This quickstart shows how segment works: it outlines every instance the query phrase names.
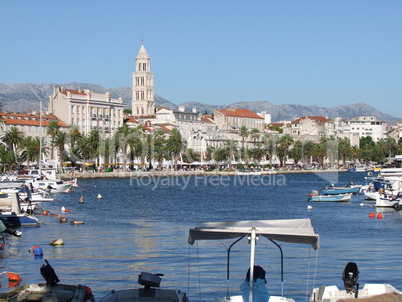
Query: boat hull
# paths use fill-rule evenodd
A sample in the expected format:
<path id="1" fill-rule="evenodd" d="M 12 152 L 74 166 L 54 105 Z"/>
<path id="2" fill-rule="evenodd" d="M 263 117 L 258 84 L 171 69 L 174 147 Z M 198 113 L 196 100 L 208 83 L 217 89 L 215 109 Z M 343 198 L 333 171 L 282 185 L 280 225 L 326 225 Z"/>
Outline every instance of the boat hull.
<path id="1" fill-rule="evenodd" d="M 365 284 L 363 288 L 358 291 L 358 298 L 370 298 L 376 296 L 382 297 L 378 301 L 400 301 L 402 298 L 402 293 L 390 284 Z M 339 290 L 337 286 L 322 286 L 313 290 L 311 295 L 310 302 L 320 301 L 331 302 L 335 302 L 342 299 L 355 299 L 355 293 L 351 292 L 347 293 L 346 290 Z M 383 299 L 387 296 L 396 297 L 396 300 L 392 300 Z"/>
<path id="2" fill-rule="evenodd" d="M 139 301 L 144 302 L 144 301 L 173 302 L 182 302 L 187 300 L 184 292 L 178 291 L 170 289 L 159 289 L 151 288 L 147 289 L 143 288 L 138 288 L 136 289 L 114 290 L 102 298 L 97 302 L 135 302 Z"/>
<path id="3" fill-rule="evenodd" d="M 314 202 L 349 202 L 351 198 L 352 194 L 340 194 L 336 195 L 315 195 L 311 196 L 310 200 Z"/>
<path id="4" fill-rule="evenodd" d="M 63 302 L 82 302 L 87 300 L 87 292 L 83 286 L 79 285 L 76 286 L 74 285 L 57 284 L 53 285 L 43 284 L 31 284 L 19 286 L 5 293 L 1 293 L 0 298 L 0 302 L 28 302 L 32 301 Z"/>
<path id="5" fill-rule="evenodd" d="M 346 194 L 350 193 L 355 194 L 359 193 L 360 189 L 360 187 L 351 187 L 349 188 L 338 188 L 328 189 L 320 191 L 322 193 L 326 195 L 333 195 Z"/>

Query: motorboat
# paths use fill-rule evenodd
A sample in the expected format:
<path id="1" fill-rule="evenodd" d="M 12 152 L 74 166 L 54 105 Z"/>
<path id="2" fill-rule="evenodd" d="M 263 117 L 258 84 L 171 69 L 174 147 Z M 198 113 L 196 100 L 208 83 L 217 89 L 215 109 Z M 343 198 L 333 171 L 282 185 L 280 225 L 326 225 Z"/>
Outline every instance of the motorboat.
<path id="1" fill-rule="evenodd" d="M 46 281 L 46 283 L 29 284 L 18 286 L 6 292 L 0 293 L 0 302 L 67 302 L 79 302 L 94 301 L 91 289 L 89 287 L 82 285 L 78 285 L 58 284 L 59 280 L 53 269 L 45 259 L 47 265 L 43 265 L 40 269 L 43 277 Z"/>
<path id="2" fill-rule="evenodd" d="M 145 272 L 141 272 L 138 278 L 138 283 L 144 287 L 117 290 L 113 290 L 105 296 L 98 301 L 99 302 L 168 302 L 188 302 L 188 297 L 187 299 L 186 293 L 179 290 L 169 289 L 160 289 L 161 276 L 164 274 L 156 274 Z"/>
<path id="3" fill-rule="evenodd" d="M 326 188 L 325 189 L 320 191 L 322 194 L 327 195 L 331 195 L 346 194 L 350 193 L 352 194 L 356 194 L 360 192 L 360 186 L 352 184 L 347 185 L 343 187 L 335 187 L 332 183 L 331 186 Z"/>
<path id="4" fill-rule="evenodd" d="M 0 191 L 0 219 L 15 227 L 24 226 L 39 226 L 40 222 L 37 218 L 27 212 L 24 212 L 21 207 L 21 200 L 18 191 L 14 190 L 7 191 Z"/>
<path id="5" fill-rule="evenodd" d="M 73 185 L 72 183 L 64 183 L 63 181 L 59 180 L 44 180 L 46 179 L 38 180 L 34 180 L 36 179 L 32 180 L 32 184 L 34 188 L 38 188 L 44 190 L 50 191 L 51 194 L 56 193 L 65 193 L 70 192 Z"/>
<path id="6" fill-rule="evenodd" d="M 322 286 L 313 289 L 310 299 L 310 302 L 332 302 L 350 300 L 361 299 L 368 298 L 362 301 L 402 301 L 402 292 L 398 290 L 393 286 L 389 284 L 365 284 L 360 290 L 358 281 L 359 271 L 355 262 L 349 262 L 345 267 L 342 276 L 345 289 L 339 289 L 336 285 L 328 286 Z"/>
<path id="7" fill-rule="evenodd" d="M 313 191 L 312 195 L 311 193 L 310 196 L 309 201 L 318 202 L 349 202 L 353 194 L 351 193 L 338 194 L 330 195 L 320 195 L 318 191 Z"/>
<path id="8" fill-rule="evenodd" d="M 294 299 L 284 296 L 283 263 L 283 254 L 280 242 L 303 244 L 309 245 L 314 249 L 319 249 L 319 235 L 314 232 L 310 219 L 282 219 L 280 220 L 268 220 L 246 221 L 224 222 L 215 222 L 203 223 L 198 227 L 189 229 L 189 235 L 188 242 L 192 245 L 199 240 L 229 240 L 233 241 L 227 249 L 226 297 L 218 298 L 214 301 L 229 302 L 264 301 L 275 302 L 294 302 Z M 267 239 L 280 249 L 281 259 L 281 296 L 271 296 L 264 291 L 261 291 L 261 286 L 264 286 L 263 282 L 251 282 L 251 279 L 256 280 L 261 279 L 256 276 L 257 269 L 255 265 L 255 258 L 256 242 L 261 236 Z M 229 289 L 230 282 L 229 278 L 230 260 L 230 252 L 232 247 L 242 239 L 248 240 L 250 247 L 250 258 L 248 274 L 250 281 L 245 280 L 244 286 L 241 286 L 242 295 L 231 295 Z M 259 296 L 263 292 L 263 297 Z"/>
<path id="9" fill-rule="evenodd" d="M 401 202 L 401 197 L 400 197 L 402 193 L 399 193 L 399 194 L 395 196 L 389 195 L 383 195 L 378 192 L 376 194 L 376 201 L 375 206 L 378 207 L 395 207 L 395 204 L 397 204 Z"/>

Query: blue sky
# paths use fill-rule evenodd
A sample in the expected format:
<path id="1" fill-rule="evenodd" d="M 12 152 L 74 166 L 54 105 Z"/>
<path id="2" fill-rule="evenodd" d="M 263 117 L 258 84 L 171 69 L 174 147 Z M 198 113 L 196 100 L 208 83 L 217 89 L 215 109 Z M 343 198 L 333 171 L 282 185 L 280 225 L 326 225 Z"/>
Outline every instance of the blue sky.
<path id="1" fill-rule="evenodd" d="M 340 0 L 333 1 L 287 0 L 256 0 L 252 1 L 224 0 L 129 0 L 107 1 L 97 0 L 73 1 L 18 1 L 0 0 L 0 83 L 49 83 L 64 84 L 72 82 L 92 83 L 111 88 L 131 85 L 135 59 L 143 40 L 151 59 L 151 68 L 155 81 L 155 93 L 176 104 L 193 101 L 209 104 L 228 105 L 235 102 L 265 100 L 275 104 L 296 104 L 329 107 L 364 102 L 384 112 L 402 118 L 402 0 Z"/>

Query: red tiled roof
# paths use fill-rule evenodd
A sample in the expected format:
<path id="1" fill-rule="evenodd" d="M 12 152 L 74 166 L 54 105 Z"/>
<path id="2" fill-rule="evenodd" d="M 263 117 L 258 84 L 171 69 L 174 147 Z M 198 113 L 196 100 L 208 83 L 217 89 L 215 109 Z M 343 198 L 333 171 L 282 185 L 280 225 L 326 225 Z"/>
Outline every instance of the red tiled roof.
<path id="1" fill-rule="evenodd" d="M 226 110 L 216 110 L 219 112 L 227 116 L 232 116 L 250 118 L 261 119 L 265 119 L 252 111 L 250 110 L 233 108 L 229 108 Z"/>
<path id="2" fill-rule="evenodd" d="M 292 122 L 292 124 L 296 124 L 301 122 L 301 121 L 305 119 L 309 119 L 320 123 L 323 123 L 333 121 L 322 116 L 305 116 L 307 117 L 303 117 L 299 118 Z"/>
<path id="3" fill-rule="evenodd" d="M 26 114 L 3 113 L 0 113 L 0 117 L 4 122 L 7 125 L 36 126 L 40 126 L 40 115 Z M 62 127 L 68 127 L 68 125 L 63 122 L 54 115 L 52 114 L 48 114 L 42 117 L 42 126 L 45 126 L 43 127 L 49 126 L 51 120 L 57 120 L 59 126 Z"/>
<path id="4" fill-rule="evenodd" d="M 66 89 L 64 93 L 64 91 L 59 93 L 62 93 L 60 94 L 67 95 L 67 92 L 70 92 L 72 94 L 82 95 L 86 96 L 86 93 L 82 92 L 80 92 L 77 90 Z"/>

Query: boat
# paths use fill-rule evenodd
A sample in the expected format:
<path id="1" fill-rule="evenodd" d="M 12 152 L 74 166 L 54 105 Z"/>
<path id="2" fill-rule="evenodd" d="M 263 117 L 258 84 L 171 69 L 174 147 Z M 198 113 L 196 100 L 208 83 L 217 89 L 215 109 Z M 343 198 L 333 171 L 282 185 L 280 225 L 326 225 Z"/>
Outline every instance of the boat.
<path id="1" fill-rule="evenodd" d="M 399 194 L 395 196 L 389 195 L 383 195 L 378 192 L 376 194 L 376 201 L 375 206 L 378 207 L 394 207 L 397 205 L 394 205 L 401 202 L 401 198 L 400 196 L 402 195 L 400 192 Z"/>
<path id="2" fill-rule="evenodd" d="M 341 290 L 336 285 L 326 286 L 321 286 L 317 288 L 314 288 L 310 297 L 310 302 L 330 302 L 343 301 L 351 299 L 351 300 L 371 302 L 378 301 L 388 302 L 397 301 L 402 301 L 402 292 L 398 290 L 393 286 L 389 284 L 365 284 L 360 290 L 358 281 L 359 271 L 355 262 L 349 262 L 345 267 L 342 276 L 342 281 L 343 279 L 345 289 Z"/>
<path id="3" fill-rule="evenodd" d="M 0 219 L 4 221 L 10 225 L 14 227 L 25 226 L 39 226 L 40 223 L 38 219 L 27 212 L 23 212 L 21 208 L 21 200 L 17 191 L 12 190 L 8 192 L 0 191 Z"/>
<path id="4" fill-rule="evenodd" d="M 388 178 L 386 177 L 402 176 L 402 155 L 396 155 L 394 160 L 391 164 L 390 166 L 383 167 L 381 168 L 379 174 L 382 176 L 380 177 Z"/>
<path id="5" fill-rule="evenodd" d="M 117 290 L 113 290 L 97 302 L 152 302 L 188 302 L 188 297 L 187 299 L 186 293 L 179 290 L 169 289 L 163 289 L 159 288 L 161 280 L 160 276 L 163 276 L 163 274 L 156 274 L 145 272 L 141 272 L 138 278 L 138 283 L 144 287 Z"/>
<path id="6" fill-rule="evenodd" d="M 29 174 L 23 175 L 19 178 L 24 180 L 31 186 L 35 189 L 43 190 L 47 192 L 54 193 L 65 193 L 70 192 L 74 184 L 76 184 L 76 181 L 71 181 L 65 182 L 61 180 L 56 178 L 56 170 L 52 168 L 41 168 L 39 169 L 32 169 L 27 172 Z"/>
<path id="7" fill-rule="evenodd" d="M 318 202 L 349 202 L 353 194 L 351 193 L 338 194 L 330 195 L 319 195 L 319 192 L 317 191 L 313 191 L 312 195 L 311 193 L 310 196 L 309 201 Z"/>
<path id="8" fill-rule="evenodd" d="M 350 193 L 352 194 L 356 194 L 360 192 L 360 190 L 361 186 L 352 184 L 347 185 L 344 187 L 335 187 L 332 183 L 331 186 L 326 188 L 324 188 L 326 189 L 319 191 L 325 195 L 331 195 L 346 194 Z"/>
<path id="9" fill-rule="evenodd" d="M 82 285 L 78 285 L 58 284 L 59 280 L 53 269 L 45 259 L 47 265 L 42 265 L 41 270 L 42 275 L 46 281 L 46 283 L 29 284 L 18 286 L 6 292 L 0 293 L 0 302 L 74 302 L 94 301 L 91 289 L 89 287 Z"/>
<path id="10" fill-rule="evenodd" d="M 283 255 L 281 246 L 278 242 L 305 244 L 309 245 L 315 249 L 319 249 L 319 235 L 314 232 L 310 219 L 282 219 L 278 220 L 237 221 L 231 222 L 214 222 L 204 223 L 197 227 L 190 229 L 188 241 L 191 246 L 198 240 L 231 240 L 234 242 L 227 248 L 226 281 L 227 288 L 225 297 L 215 299 L 215 301 L 228 302 L 266 301 L 273 302 L 285 301 L 286 302 L 294 302 L 294 299 L 284 296 L 283 263 Z M 258 277 L 256 273 L 258 271 L 255 265 L 255 256 L 256 242 L 261 237 L 265 237 L 281 250 L 281 272 L 280 276 L 281 280 L 281 296 L 270 296 L 267 292 L 263 290 L 264 282 L 246 282 L 241 285 L 242 295 L 231 295 L 229 289 L 230 282 L 229 278 L 230 258 L 230 250 L 238 242 L 243 239 L 248 241 L 250 245 L 250 259 L 248 276 Z M 262 291 L 262 296 L 260 296 L 260 288 Z"/>
<path id="11" fill-rule="evenodd" d="M 72 183 L 64 183 L 63 181 L 59 180 L 43 180 L 45 179 L 39 180 L 35 180 L 36 179 L 32 180 L 32 182 L 33 187 L 36 188 L 35 187 L 43 190 L 47 190 L 51 193 L 66 193 L 70 192 L 73 185 Z"/>

